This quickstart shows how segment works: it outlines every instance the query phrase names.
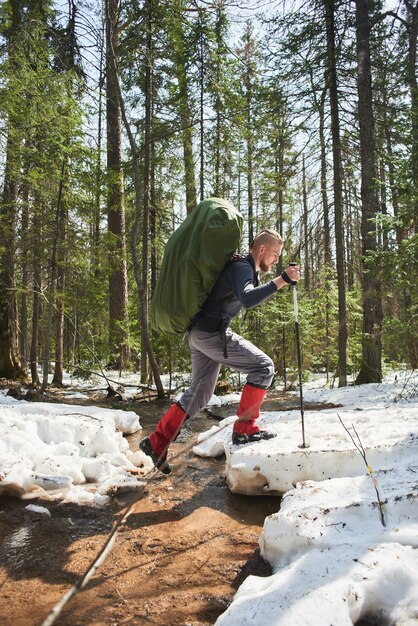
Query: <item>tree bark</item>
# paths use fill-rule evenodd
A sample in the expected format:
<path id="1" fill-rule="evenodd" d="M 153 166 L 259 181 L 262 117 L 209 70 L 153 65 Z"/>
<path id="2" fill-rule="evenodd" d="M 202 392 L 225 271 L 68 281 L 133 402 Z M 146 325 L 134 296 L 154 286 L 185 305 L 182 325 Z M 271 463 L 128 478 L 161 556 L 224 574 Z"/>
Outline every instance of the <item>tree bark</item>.
<path id="1" fill-rule="evenodd" d="M 309 245 L 308 222 L 308 208 L 307 193 L 306 176 L 305 157 L 303 154 L 302 159 L 302 185 L 303 207 L 303 221 L 304 243 L 303 247 L 304 251 L 304 288 L 308 293 L 310 289 L 310 272 L 311 270 L 309 254 Z"/>
<path id="2" fill-rule="evenodd" d="M 352 203 L 351 184 L 347 170 L 343 167 L 343 193 L 345 200 L 345 218 L 346 262 L 346 282 L 348 290 L 352 289 L 354 285 L 354 277 L 353 268 L 354 260 L 357 256 L 353 245 L 355 238 L 354 236 L 353 211 Z"/>
<path id="3" fill-rule="evenodd" d="M 39 326 L 41 304 L 42 276 L 41 256 L 42 234 L 41 219 L 40 215 L 41 211 L 41 207 L 35 195 L 33 223 L 33 238 L 36 243 L 34 247 L 33 262 L 33 289 L 32 312 L 31 344 L 30 347 L 30 361 L 31 381 L 33 385 L 38 386 L 40 383 L 37 366 L 38 362 Z"/>
<path id="4" fill-rule="evenodd" d="M 18 136 L 18 127 L 14 120 L 12 112 L 9 112 L 7 124 L 7 137 L 4 176 L 4 183 L 0 206 L 0 341 L 0 376 L 13 379 L 24 377 L 24 372 L 21 367 L 18 354 L 15 283 L 15 235 L 17 208 L 18 190 L 20 140 Z M 10 24 L 7 34 L 7 46 L 9 62 L 9 72 L 13 72 L 13 68 L 18 66 L 18 62 L 15 56 L 15 47 L 21 26 L 22 8 L 20 1 L 10 2 Z"/>
<path id="5" fill-rule="evenodd" d="M 153 44 L 152 40 L 153 20 L 153 0 L 146 0 L 147 16 L 146 55 L 145 78 L 145 125 L 144 148 L 144 177 L 143 200 L 142 235 L 142 255 L 141 278 L 143 293 L 141 300 L 141 320 L 148 320 L 148 284 L 149 244 L 148 246 L 150 209 L 151 184 L 152 140 L 153 83 Z M 141 326 L 141 383 L 147 382 L 147 360 L 146 339 L 146 326 Z"/>
<path id="6" fill-rule="evenodd" d="M 277 232 L 283 236 L 283 221 L 284 199 L 284 189 L 285 183 L 284 166 L 285 143 L 283 134 L 284 132 L 283 124 L 281 122 L 278 130 L 279 134 L 276 145 L 275 164 L 276 192 L 276 201 L 277 213 L 276 228 Z M 277 275 L 280 275 L 283 271 L 283 259 L 280 255 L 277 267 Z"/>
<path id="7" fill-rule="evenodd" d="M 116 78 L 116 86 L 118 101 L 124 126 L 128 137 L 133 159 L 133 167 L 135 198 L 135 221 L 131 237 L 131 250 L 132 254 L 135 279 L 138 288 L 139 304 L 146 295 L 141 276 L 137 245 L 140 231 L 141 212 L 142 202 L 142 182 L 140 156 L 126 113 L 123 98 L 116 71 L 116 58 L 112 46 L 110 46 L 110 61 L 115 70 Z M 140 305 L 139 314 L 142 332 L 143 332 L 145 344 L 159 398 L 164 398 L 165 396 L 158 367 L 149 337 L 148 324 L 148 320 L 144 313 L 145 308 Z"/>
<path id="8" fill-rule="evenodd" d="M 22 274 L 20 300 L 20 311 L 19 315 L 20 319 L 19 328 L 19 344 L 20 356 L 23 367 L 26 370 L 29 358 L 28 310 L 28 295 L 30 283 L 29 264 L 29 195 L 28 172 L 26 167 L 22 189 L 21 229 L 22 268 L 21 269 Z"/>
<path id="9" fill-rule="evenodd" d="M 407 70 L 407 78 L 410 90 L 411 106 L 411 126 L 412 148 L 411 154 L 412 166 L 412 198 L 414 210 L 412 222 L 414 226 L 415 232 L 417 232 L 418 216 L 418 90 L 417 67 L 417 48 L 418 26 L 418 2 L 414 3 L 410 0 L 402 0 L 408 17 L 408 47 Z"/>
<path id="10" fill-rule="evenodd" d="M 255 235 L 254 232 L 254 200 L 253 177 L 254 144 L 253 133 L 253 82 L 254 78 L 252 65 L 253 61 L 250 48 L 251 44 L 251 28 L 248 24 L 245 35 L 244 60 L 245 67 L 243 79 L 245 90 L 245 105 L 246 127 L 246 167 L 247 189 L 248 232 L 248 244 L 250 248 Z"/>
<path id="11" fill-rule="evenodd" d="M 215 33 L 217 50 L 216 54 L 215 91 L 215 95 L 214 108 L 216 117 L 215 130 L 215 173 L 214 196 L 221 196 L 221 129 L 222 125 L 221 120 L 222 110 L 221 87 L 221 70 L 222 48 L 222 13 L 221 8 L 218 8 L 216 14 Z"/>
<path id="12" fill-rule="evenodd" d="M 57 282 L 57 288 L 59 292 L 56 302 L 56 317 L 55 340 L 55 362 L 54 373 L 52 381 L 52 385 L 59 387 L 63 387 L 63 371 L 64 349 L 64 312 L 63 293 L 65 286 L 65 270 L 61 265 L 58 269 Z"/>
<path id="13" fill-rule="evenodd" d="M 179 95 L 179 115 L 181 126 L 181 132 L 183 148 L 183 157 L 185 181 L 186 201 L 187 214 L 195 208 L 197 203 L 193 146 L 193 128 L 192 113 L 189 101 L 189 85 L 188 66 L 189 60 L 188 56 L 187 43 L 185 35 L 183 22 L 180 15 L 176 20 L 177 37 L 174 38 L 175 56 L 175 70 L 178 83 Z"/>
<path id="14" fill-rule="evenodd" d="M 59 238 L 57 266 L 57 286 L 56 309 L 55 346 L 55 364 L 52 384 L 60 387 L 63 386 L 63 371 L 64 349 L 64 297 L 66 278 L 66 248 L 67 226 L 68 215 L 64 205 L 62 209 L 59 222 Z"/>
<path id="15" fill-rule="evenodd" d="M 368 0 L 356 0 L 356 30 L 357 52 L 358 86 L 358 108 L 360 136 L 361 182 L 362 216 L 361 227 L 363 263 L 367 263 L 366 259 L 367 253 L 377 250 L 376 216 L 379 210 L 379 204 L 376 188 L 377 180 L 375 131 L 372 98 L 371 64 L 370 55 L 370 25 Z M 381 368 L 381 341 L 382 309 L 380 284 L 371 266 L 364 264 L 362 276 L 363 311 L 362 358 L 359 372 L 355 384 L 381 382 L 382 375 Z"/>
<path id="16" fill-rule="evenodd" d="M 346 386 L 347 382 L 347 323 L 345 277 L 344 266 L 344 240 L 343 217 L 341 147 L 337 77 L 335 39 L 335 0 L 325 0 L 325 16 L 327 39 L 327 82 L 329 90 L 331 117 L 332 149 L 333 157 L 333 180 L 335 227 L 336 261 L 338 292 L 338 316 L 339 320 L 338 343 L 338 365 L 339 387 Z"/>
<path id="17" fill-rule="evenodd" d="M 285 179 L 284 171 L 285 159 L 285 141 L 284 136 L 285 132 L 284 123 L 284 115 L 276 115 L 275 119 L 277 122 L 274 164 L 276 187 L 275 195 L 276 215 L 276 231 L 283 236 L 283 226 L 284 195 Z M 276 352 L 279 365 L 279 373 L 283 376 L 284 388 L 286 391 L 287 381 L 286 342 L 286 336 L 285 325 L 282 323 L 281 332 L 281 353 L 278 345 Z M 279 261 L 276 267 L 276 275 L 279 276 L 284 269 L 282 256 L 280 256 Z"/>
<path id="18" fill-rule="evenodd" d="M 121 370 L 126 366 L 129 359 L 128 336 L 128 298 L 124 199 L 122 157 L 122 138 L 121 115 L 117 92 L 117 64 L 119 44 L 119 35 L 118 28 L 120 5 L 120 0 L 106 0 L 106 80 L 107 144 L 107 172 L 108 176 L 107 189 L 108 230 L 110 235 L 110 255 L 109 298 L 109 332 L 110 366 Z M 111 62 L 111 49 L 116 56 L 116 65 Z"/>
<path id="19" fill-rule="evenodd" d="M 321 193 L 323 213 L 324 237 L 324 260 L 325 264 L 332 267 L 331 245 L 328 196 L 327 189 L 327 173 L 326 152 L 325 129 L 325 102 L 327 89 L 326 84 L 323 90 L 322 89 L 319 105 L 319 128 L 321 171 L 320 177 L 321 185 Z"/>
<path id="20" fill-rule="evenodd" d="M 205 57 L 203 29 L 203 22 L 202 11 L 199 11 L 200 36 L 199 45 L 199 126 L 200 144 L 199 157 L 200 165 L 199 178 L 200 200 L 204 200 L 205 189 L 204 180 L 205 158 L 204 125 L 204 106 L 205 84 Z"/>
<path id="21" fill-rule="evenodd" d="M 43 375 L 42 379 L 41 392 L 45 391 L 48 385 L 48 378 L 50 363 L 50 354 L 52 331 L 52 324 L 55 305 L 55 299 L 57 275 L 58 271 L 57 260 L 60 243 L 62 229 L 63 211 L 62 207 L 63 203 L 64 181 L 67 166 L 66 157 L 64 157 L 61 172 L 57 202 L 56 215 L 53 235 L 53 243 L 50 266 L 49 282 L 47 308 L 47 317 L 46 330 L 44 340 L 43 369 Z"/>
<path id="22" fill-rule="evenodd" d="M 157 198 L 156 179 L 157 163 L 155 151 L 155 141 L 152 139 L 151 146 L 151 168 L 150 191 L 150 245 L 151 249 L 150 256 L 150 267 L 151 271 L 150 276 L 150 288 L 151 298 L 154 293 L 157 281 L 157 248 L 156 244 L 157 226 L 157 206 L 159 206 L 159 198 Z M 153 96 L 153 103 L 154 101 L 154 94 Z"/>
<path id="23" fill-rule="evenodd" d="M 102 128 L 103 122 L 103 78 L 104 72 L 103 68 L 104 62 L 104 30 L 103 32 L 103 44 L 100 51 L 99 73 L 98 82 L 98 91 L 97 136 L 96 167 L 96 181 L 94 209 L 93 210 L 91 232 L 91 266 L 95 277 L 98 279 L 100 263 L 99 256 L 100 236 L 101 204 L 103 179 L 102 164 L 102 146 L 103 132 Z"/>
<path id="24" fill-rule="evenodd" d="M 408 84 L 410 89 L 411 109 L 411 169 L 412 175 L 411 196 L 413 211 L 409 223 L 404 225 L 416 234 L 418 230 L 418 109 L 417 51 L 418 23 L 418 1 L 414 4 L 412 0 L 403 0 L 407 18 L 408 53 L 406 71 Z M 416 324 L 413 315 L 411 317 L 412 301 L 412 287 L 406 287 L 403 291 L 402 303 L 405 314 L 406 338 L 410 364 L 413 370 L 418 367 L 418 342 L 416 332 Z M 405 235 L 405 226 L 400 235 L 400 245 Z M 415 273 L 415 266 L 410 269 Z"/>

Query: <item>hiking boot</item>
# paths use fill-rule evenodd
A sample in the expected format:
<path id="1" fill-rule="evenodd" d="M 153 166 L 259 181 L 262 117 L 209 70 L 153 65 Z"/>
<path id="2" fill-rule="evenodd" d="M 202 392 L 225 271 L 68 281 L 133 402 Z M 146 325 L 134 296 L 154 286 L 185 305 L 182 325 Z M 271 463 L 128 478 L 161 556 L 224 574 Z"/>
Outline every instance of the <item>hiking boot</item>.
<path id="1" fill-rule="evenodd" d="M 139 442 L 139 449 L 145 454 L 151 458 L 153 462 L 155 467 L 163 473 L 167 475 L 171 473 L 171 469 L 167 462 L 166 463 L 167 453 L 162 456 L 155 453 L 148 438 L 146 438 Z"/>
<path id="2" fill-rule="evenodd" d="M 267 431 L 259 430 L 260 431 L 250 434 L 245 434 L 233 432 L 232 435 L 232 445 L 241 445 L 249 443 L 257 442 L 263 440 L 268 440 L 276 437 L 276 434 Z"/>

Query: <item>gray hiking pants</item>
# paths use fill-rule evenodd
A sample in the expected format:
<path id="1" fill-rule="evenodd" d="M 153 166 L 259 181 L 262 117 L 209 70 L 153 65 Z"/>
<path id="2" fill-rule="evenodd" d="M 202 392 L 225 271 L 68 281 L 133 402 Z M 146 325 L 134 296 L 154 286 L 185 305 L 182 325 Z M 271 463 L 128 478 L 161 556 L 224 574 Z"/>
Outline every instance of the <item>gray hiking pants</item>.
<path id="1" fill-rule="evenodd" d="M 188 335 L 188 339 L 192 360 L 192 378 L 191 385 L 183 394 L 179 400 L 179 404 L 190 417 L 206 406 L 213 394 L 219 373 L 222 364 L 234 370 L 247 374 L 246 382 L 258 387 L 268 388 L 272 381 L 274 373 L 274 365 L 272 359 L 250 342 L 244 339 L 230 329 L 226 328 L 227 357 L 224 356 L 224 347 L 223 338 L 219 331 L 215 332 L 207 332 L 192 328 Z"/>

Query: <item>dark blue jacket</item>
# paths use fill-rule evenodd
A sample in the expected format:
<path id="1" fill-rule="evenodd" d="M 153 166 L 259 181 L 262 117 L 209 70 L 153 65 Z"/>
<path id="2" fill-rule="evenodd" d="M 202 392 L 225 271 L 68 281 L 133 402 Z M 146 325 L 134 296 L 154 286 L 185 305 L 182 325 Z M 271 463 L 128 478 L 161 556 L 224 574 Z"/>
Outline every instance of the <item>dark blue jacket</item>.
<path id="1" fill-rule="evenodd" d="M 258 276 L 252 256 L 248 255 L 229 262 L 222 272 L 201 309 L 192 322 L 191 327 L 212 332 L 228 326 L 230 322 L 240 311 L 242 307 L 249 309 L 256 306 L 278 290 L 273 280 L 259 286 Z"/>

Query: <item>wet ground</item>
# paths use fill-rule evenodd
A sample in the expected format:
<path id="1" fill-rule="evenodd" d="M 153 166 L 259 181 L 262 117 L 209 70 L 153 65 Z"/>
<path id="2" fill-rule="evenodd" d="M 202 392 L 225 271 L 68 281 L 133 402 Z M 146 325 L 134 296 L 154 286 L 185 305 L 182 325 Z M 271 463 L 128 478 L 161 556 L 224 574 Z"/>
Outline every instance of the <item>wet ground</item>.
<path id="1" fill-rule="evenodd" d="M 133 511 L 119 533 L 112 551 L 83 591 L 72 599 L 55 622 L 58 626 L 76 626 L 157 625 L 166 626 L 211 625 L 229 605 L 236 590 L 248 575 L 268 576 L 272 571 L 258 553 L 258 540 L 265 517 L 279 509 L 279 497 L 251 497 L 229 493 L 223 477 L 224 459 L 203 459 L 187 452 L 176 460 L 173 474 L 168 477 L 160 475 L 148 485 L 148 493 L 135 504 Z M 46 504 L 52 517 L 28 513 L 25 508 L 29 502 L 7 497 L 0 498 L 0 626 L 38 626 L 64 594 L 79 580 L 102 547 L 115 521 L 136 496 L 114 497 L 110 505 L 102 509 L 68 504 Z M 128 438 L 132 449 L 137 449 L 138 440 L 148 433 L 169 404 L 158 400 L 134 405 L 111 405 L 137 410 L 144 430 Z M 216 423 L 215 418 L 203 413 L 188 423 L 170 452 L 177 453 L 185 449 L 195 435 Z M 265 407 L 276 410 L 296 404 L 295 397 L 275 395 Z M 216 412 L 221 416 L 234 414 L 234 407 L 224 407 Z M 104 401 L 102 406 L 110 406 L 110 401 Z"/>

